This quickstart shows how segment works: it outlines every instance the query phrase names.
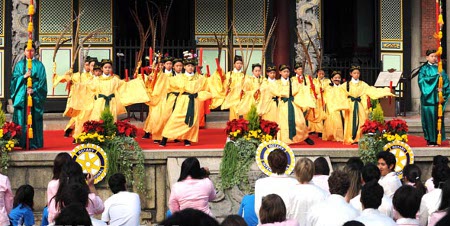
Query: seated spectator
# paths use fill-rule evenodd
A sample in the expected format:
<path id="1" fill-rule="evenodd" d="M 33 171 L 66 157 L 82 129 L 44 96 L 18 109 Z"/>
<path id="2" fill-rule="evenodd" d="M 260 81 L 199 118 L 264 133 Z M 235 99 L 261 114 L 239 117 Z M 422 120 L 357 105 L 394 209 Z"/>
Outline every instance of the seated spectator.
<path id="1" fill-rule="evenodd" d="M 59 186 L 59 179 L 62 169 L 63 166 L 67 164 L 67 162 L 73 161 L 72 158 L 69 153 L 65 152 L 60 152 L 62 153 L 57 154 L 53 162 L 53 175 L 52 180 L 48 183 L 47 190 L 47 206 L 50 201 L 56 194 Z"/>
<path id="2" fill-rule="evenodd" d="M 45 226 L 49 225 L 48 218 L 48 207 L 46 206 L 43 210 L 41 222 L 41 226 Z"/>
<path id="3" fill-rule="evenodd" d="M 9 214 L 9 218 L 12 226 L 24 225 L 25 226 L 33 226 L 35 223 L 33 211 L 34 201 L 34 188 L 29 185 L 22 185 L 17 189 L 16 194 L 14 198 L 14 202 L 13 209 Z"/>
<path id="4" fill-rule="evenodd" d="M 0 203 L 0 225 L 9 225 L 10 223 L 8 216 L 13 207 L 13 199 L 14 197 L 12 192 L 11 187 L 10 181 L 8 177 L 2 174 L 0 174 L 0 198 L 1 196 Z"/>
<path id="5" fill-rule="evenodd" d="M 249 195 L 245 195 L 242 200 L 240 206 L 238 213 L 239 216 L 243 217 L 248 226 L 256 226 L 258 223 L 258 218 L 255 212 L 255 197 L 254 193 Z"/>
<path id="6" fill-rule="evenodd" d="M 430 222 L 430 217 L 432 213 L 438 210 L 441 203 L 442 191 L 442 187 L 446 180 L 450 179 L 450 168 L 446 165 L 442 164 L 438 164 L 433 167 L 432 172 L 433 181 L 435 189 L 428 193 L 423 196 L 421 202 L 419 213 L 419 217 L 420 225 L 428 225 L 428 222 Z"/>
<path id="7" fill-rule="evenodd" d="M 422 196 L 421 191 L 412 186 L 404 185 L 398 189 L 394 194 L 393 201 L 393 205 L 395 209 L 397 214 L 398 215 L 393 218 L 397 219 L 397 225 L 403 225 L 418 226 L 420 222 L 416 219 L 416 215 L 419 210 L 420 206 L 421 198 Z"/>
<path id="8" fill-rule="evenodd" d="M 91 219 L 85 207 L 79 203 L 74 203 L 72 204 L 64 207 L 55 219 L 55 225 L 68 225 L 87 226 L 91 226 L 92 224 Z"/>
<path id="9" fill-rule="evenodd" d="M 213 215 L 209 207 L 208 202 L 214 200 L 216 196 L 216 192 L 213 184 L 209 177 L 209 170 L 206 168 L 200 168 L 200 164 L 197 158 L 193 157 L 190 157 L 183 161 L 181 168 L 180 176 L 177 182 L 172 187 L 169 202 L 169 208 L 172 214 L 183 209 L 191 208 L 200 210 L 212 216 Z"/>
<path id="10" fill-rule="evenodd" d="M 328 180 L 330 172 L 330 169 L 328 163 L 324 157 L 319 157 L 314 161 L 315 173 L 315 174 L 312 179 L 312 182 L 316 185 L 321 188 L 329 194 Z"/>
<path id="11" fill-rule="evenodd" d="M 289 206 L 289 202 L 288 198 L 289 192 L 292 186 L 298 183 L 295 179 L 285 174 L 288 165 L 288 161 L 287 154 L 283 150 L 279 149 L 275 149 L 269 153 L 268 159 L 268 163 L 272 173 L 269 177 L 258 179 L 255 183 L 255 211 L 258 215 L 261 203 L 263 197 L 269 194 L 276 194 L 280 196 L 283 200 L 287 207 Z"/>
<path id="12" fill-rule="evenodd" d="M 347 202 L 348 202 L 352 199 L 358 195 L 361 189 L 361 171 L 364 165 L 362 161 L 359 157 L 351 157 L 347 162 L 344 168 L 344 172 L 345 172 L 349 175 L 350 179 L 350 187 L 345 197 Z"/>
<path id="13" fill-rule="evenodd" d="M 450 225 L 450 211 L 448 211 L 446 215 L 440 220 L 437 222 L 435 226 L 446 226 Z"/>
<path id="14" fill-rule="evenodd" d="M 248 225 L 245 220 L 241 216 L 237 215 L 228 215 L 221 224 L 221 226 L 248 226 Z"/>
<path id="15" fill-rule="evenodd" d="M 449 161 L 447 157 L 440 155 L 436 155 L 438 156 L 434 156 L 433 161 L 432 167 L 439 164 L 448 165 Z M 427 187 L 427 192 L 430 192 L 435 189 L 433 181 L 433 177 L 430 177 L 425 183 L 426 189 Z"/>
<path id="16" fill-rule="evenodd" d="M 441 201 L 438 210 L 437 210 L 430 215 L 428 225 L 431 226 L 435 226 L 437 222 L 441 220 L 447 213 L 450 209 L 450 179 L 447 179 L 443 185 L 442 186 Z"/>
<path id="17" fill-rule="evenodd" d="M 381 179 L 377 182 L 383 187 L 384 191 L 384 192 L 391 200 L 395 192 L 398 188 L 402 186 L 400 179 L 398 177 L 395 172 L 396 160 L 395 156 L 390 152 L 386 151 L 383 151 L 377 154 L 377 165 L 379 169 L 381 174 Z"/>
<path id="18" fill-rule="evenodd" d="M 269 194 L 262 199 L 261 207 L 259 213 L 260 218 L 261 226 L 299 226 L 299 223 L 295 220 L 286 219 L 286 207 L 281 197 L 275 194 Z"/>
<path id="19" fill-rule="evenodd" d="M 372 163 L 368 163 L 363 167 L 361 175 L 361 180 L 363 185 L 368 182 L 373 181 L 371 180 L 379 181 L 380 177 L 380 171 L 377 166 Z M 393 210 L 392 199 L 387 196 L 384 193 L 382 200 L 382 202 L 378 210 L 385 215 L 391 218 L 393 218 Z M 356 209 L 360 212 L 362 211 L 361 194 L 359 194 L 351 200 L 350 199 L 350 204 Z"/>
<path id="20" fill-rule="evenodd" d="M 352 220 L 353 221 L 349 221 L 342 225 L 345 226 L 365 226 L 364 224 L 358 221 Z"/>
<path id="21" fill-rule="evenodd" d="M 310 159 L 306 158 L 302 158 L 297 161 L 294 169 L 295 175 L 298 181 L 297 185 L 290 186 L 288 192 L 290 196 L 289 200 L 288 211 L 287 217 L 290 219 L 295 219 L 301 225 L 306 225 L 307 220 L 306 217 L 312 206 L 323 201 L 327 197 L 327 193 L 322 189 L 315 185 L 310 182 L 314 174 L 314 164 Z"/>
<path id="22" fill-rule="evenodd" d="M 173 215 L 162 222 L 159 223 L 158 226 L 173 226 L 177 225 L 188 226 L 219 226 L 219 223 L 214 218 L 200 210 L 189 208 L 187 208 L 180 211 L 173 213 Z"/>
<path id="23" fill-rule="evenodd" d="M 361 196 L 361 202 L 363 206 L 363 210 L 360 216 L 355 219 L 355 220 L 360 222 L 367 226 L 381 226 L 379 225 L 388 226 L 394 226 L 396 225 L 392 218 L 388 217 L 384 214 L 380 213 L 378 209 L 381 204 L 383 195 L 384 194 L 383 187 L 380 186 L 377 181 L 373 180 L 368 182 L 362 187 Z"/>
<path id="24" fill-rule="evenodd" d="M 125 225 L 136 226 L 140 225 L 140 218 L 141 208 L 140 199 L 138 194 L 127 191 L 126 186 L 126 180 L 124 175 L 120 173 L 116 173 L 109 178 L 108 183 L 113 195 L 107 199 L 104 203 L 105 209 L 102 215 L 102 220 L 108 223 L 108 225 L 114 226 Z"/>
<path id="25" fill-rule="evenodd" d="M 407 164 L 403 169 L 403 176 L 404 184 L 413 186 L 413 187 L 417 188 L 420 193 L 421 191 L 422 197 L 427 191 L 427 190 L 423 183 L 421 181 L 421 171 L 419 167 L 417 165 L 413 164 Z"/>
<path id="26" fill-rule="evenodd" d="M 331 195 L 324 201 L 312 207 L 307 216 L 307 225 L 314 226 L 341 226 L 346 222 L 354 219 L 359 216 L 359 212 L 355 209 L 348 203 L 345 200 L 345 196 L 350 186 L 350 180 L 347 173 L 338 170 L 332 173 L 328 180 L 329 187 Z"/>

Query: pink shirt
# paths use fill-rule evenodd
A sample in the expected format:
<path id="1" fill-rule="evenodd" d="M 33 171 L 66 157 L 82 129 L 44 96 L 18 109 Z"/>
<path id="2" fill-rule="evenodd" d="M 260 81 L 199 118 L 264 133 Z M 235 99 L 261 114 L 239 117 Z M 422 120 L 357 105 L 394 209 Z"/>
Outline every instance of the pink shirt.
<path id="1" fill-rule="evenodd" d="M 13 194 L 11 190 L 11 187 L 9 179 L 7 176 L 0 174 L 0 225 L 8 225 L 10 224 L 8 215 L 12 208 L 13 204 Z"/>
<path id="2" fill-rule="evenodd" d="M 172 186 L 171 192 L 169 200 L 169 208 L 172 213 L 185 209 L 190 208 L 196 209 L 204 212 L 212 216 L 212 212 L 209 208 L 208 202 L 214 200 L 216 196 L 216 192 L 214 186 L 212 182 L 209 178 L 199 179 L 193 179 L 189 177 L 184 180 L 176 183 Z"/>
<path id="3" fill-rule="evenodd" d="M 52 180 L 48 183 L 47 190 L 47 204 L 49 204 L 51 199 L 55 196 L 59 187 L 59 179 L 55 179 L 57 180 Z"/>
<path id="4" fill-rule="evenodd" d="M 282 222 L 269 223 L 265 224 L 259 224 L 259 226 L 299 226 L 299 223 L 295 220 L 286 220 Z"/>
<path id="5" fill-rule="evenodd" d="M 89 198 L 88 203 L 86 209 L 90 216 L 102 213 L 104 209 L 103 200 L 102 202 L 101 198 L 94 193 L 90 193 L 88 197 Z M 51 199 L 48 206 L 48 221 L 53 224 L 55 217 L 59 214 L 60 210 L 60 208 L 59 207 L 55 207 L 55 200 Z"/>

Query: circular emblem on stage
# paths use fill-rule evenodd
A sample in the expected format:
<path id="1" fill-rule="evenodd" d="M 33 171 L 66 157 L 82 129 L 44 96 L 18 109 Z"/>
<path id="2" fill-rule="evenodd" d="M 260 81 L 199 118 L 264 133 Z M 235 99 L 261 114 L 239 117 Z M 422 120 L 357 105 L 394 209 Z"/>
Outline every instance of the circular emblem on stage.
<path id="1" fill-rule="evenodd" d="M 289 146 L 283 142 L 281 141 L 276 140 L 272 140 L 270 141 L 261 143 L 258 147 L 257 149 L 256 156 L 255 155 L 256 162 L 260 170 L 264 172 L 266 175 L 270 176 L 272 173 L 267 160 L 270 153 L 272 151 L 275 149 L 280 149 L 286 152 L 288 159 L 288 165 L 285 172 L 287 175 L 291 174 L 294 168 L 295 164 L 295 156 L 293 152 Z"/>
<path id="2" fill-rule="evenodd" d="M 94 183 L 96 184 L 104 179 L 107 173 L 107 156 L 104 150 L 100 146 L 93 144 L 87 143 L 89 144 L 81 144 L 75 147 L 71 153 L 72 158 L 78 163 L 80 164 L 82 168 L 84 173 L 91 173 L 95 177 Z"/>
<path id="3" fill-rule="evenodd" d="M 388 151 L 392 153 L 396 158 L 396 162 L 395 171 L 399 177 L 401 179 L 403 175 L 402 172 L 403 169 L 406 165 L 415 163 L 414 162 L 414 154 L 412 151 L 411 147 L 407 144 L 401 141 L 393 141 L 388 143 L 382 148 L 386 151 Z"/>

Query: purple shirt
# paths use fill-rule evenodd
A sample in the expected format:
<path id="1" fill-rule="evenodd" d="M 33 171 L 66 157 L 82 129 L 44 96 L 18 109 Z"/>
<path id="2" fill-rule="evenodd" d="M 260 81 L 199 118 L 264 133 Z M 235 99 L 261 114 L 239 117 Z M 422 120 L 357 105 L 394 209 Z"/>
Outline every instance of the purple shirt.
<path id="1" fill-rule="evenodd" d="M 199 210 L 204 212 L 212 216 L 212 212 L 210 211 L 208 202 L 214 200 L 216 196 L 216 192 L 214 186 L 212 182 L 209 178 L 199 179 L 193 179 L 189 177 L 184 180 L 176 183 L 172 186 L 171 192 L 169 200 L 169 208 L 172 214 L 176 212 L 184 209 L 191 208 Z"/>
<path id="2" fill-rule="evenodd" d="M 260 224 L 260 226 L 299 226 L 299 223 L 295 220 L 286 220 L 282 222 L 269 223 L 265 224 Z"/>

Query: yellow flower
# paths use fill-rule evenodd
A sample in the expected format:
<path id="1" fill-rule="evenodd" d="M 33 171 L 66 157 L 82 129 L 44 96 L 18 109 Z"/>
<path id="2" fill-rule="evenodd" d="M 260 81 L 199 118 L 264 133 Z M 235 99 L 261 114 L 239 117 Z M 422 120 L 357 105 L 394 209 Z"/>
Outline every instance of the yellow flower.
<path id="1" fill-rule="evenodd" d="M 0 138 L 4 137 L 3 136 L 3 129 L 0 129 Z"/>
<path id="2" fill-rule="evenodd" d="M 7 148 L 8 151 L 11 151 L 13 149 L 11 148 Z"/>
<path id="3" fill-rule="evenodd" d="M 9 142 L 7 145 L 6 143 L 6 148 L 9 148 L 10 147 Z"/>

